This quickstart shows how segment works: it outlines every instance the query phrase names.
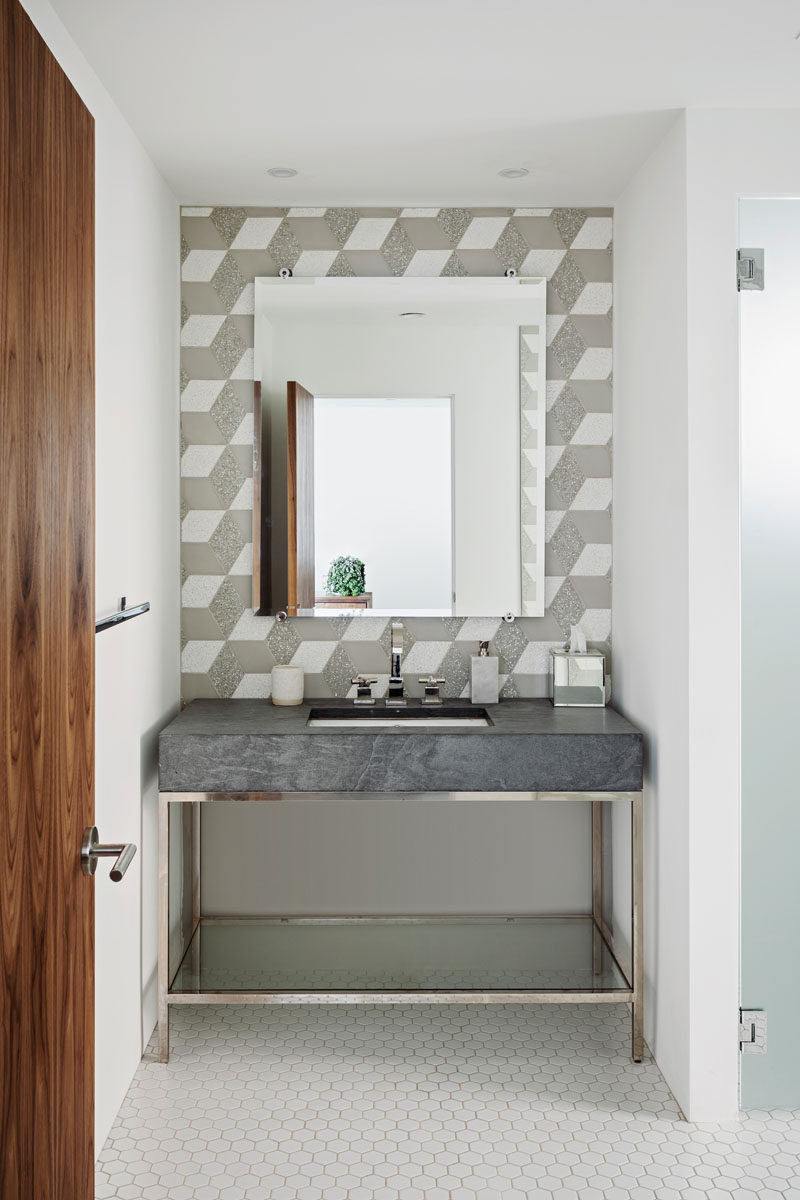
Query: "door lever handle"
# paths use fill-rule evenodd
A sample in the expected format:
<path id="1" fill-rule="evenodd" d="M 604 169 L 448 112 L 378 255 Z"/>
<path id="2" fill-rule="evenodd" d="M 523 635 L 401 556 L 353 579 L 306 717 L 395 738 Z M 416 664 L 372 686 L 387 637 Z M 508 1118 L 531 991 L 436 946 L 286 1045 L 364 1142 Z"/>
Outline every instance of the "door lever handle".
<path id="1" fill-rule="evenodd" d="M 112 881 L 119 882 L 126 872 L 136 853 L 136 845 L 132 843 L 100 844 L 97 826 L 90 826 L 85 831 L 81 848 L 81 866 L 84 874 L 90 876 L 95 874 L 99 857 L 111 857 L 117 859 L 111 867 L 110 876 Z"/>

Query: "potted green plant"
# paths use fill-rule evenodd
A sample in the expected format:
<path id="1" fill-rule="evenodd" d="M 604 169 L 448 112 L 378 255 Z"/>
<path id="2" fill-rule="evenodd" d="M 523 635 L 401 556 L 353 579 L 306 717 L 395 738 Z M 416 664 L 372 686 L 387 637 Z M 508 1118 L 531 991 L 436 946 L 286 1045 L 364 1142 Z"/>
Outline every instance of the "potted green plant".
<path id="1" fill-rule="evenodd" d="M 365 590 L 365 565 L 361 560 L 352 556 L 340 556 L 331 563 L 329 568 L 326 587 L 329 594 L 345 596 L 360 596 Z"/>

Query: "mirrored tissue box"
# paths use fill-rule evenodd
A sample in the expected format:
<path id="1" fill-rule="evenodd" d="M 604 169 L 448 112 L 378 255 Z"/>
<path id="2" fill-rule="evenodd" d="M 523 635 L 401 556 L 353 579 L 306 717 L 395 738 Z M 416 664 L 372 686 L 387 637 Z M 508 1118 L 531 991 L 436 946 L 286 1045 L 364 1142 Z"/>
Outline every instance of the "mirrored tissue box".
<path id="1" fill-rule="evenodd" d="M 597 650 L 589 650 L 584 653 L 572 653 L 563 649 L 551 650 L 551 693 L 554 706 L 576 706 L 585 707 L 604 706 L 606 701 L 605 676 L 605 661 L 603 653 Z"/>

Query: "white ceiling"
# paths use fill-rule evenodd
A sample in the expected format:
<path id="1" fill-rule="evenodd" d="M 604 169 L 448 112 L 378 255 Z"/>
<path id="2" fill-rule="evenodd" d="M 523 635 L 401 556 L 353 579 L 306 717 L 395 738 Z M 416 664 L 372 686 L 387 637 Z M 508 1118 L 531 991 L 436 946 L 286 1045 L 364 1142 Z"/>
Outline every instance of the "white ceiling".
<path id="1" fill-rule="evenodd" d="M 181 0 L 50 0 L 182 202 L 209 204 L 506 205 L 609 204 L 680 107 L 800 107 L 800 4 L 793 0 L 606 0 Z M 297 167 L 297 178 L 281 182 L 266 175 L 267 166 Z M 499 168 L 528 166 L 529 177 L 514 182 L 497 177 Z"/>

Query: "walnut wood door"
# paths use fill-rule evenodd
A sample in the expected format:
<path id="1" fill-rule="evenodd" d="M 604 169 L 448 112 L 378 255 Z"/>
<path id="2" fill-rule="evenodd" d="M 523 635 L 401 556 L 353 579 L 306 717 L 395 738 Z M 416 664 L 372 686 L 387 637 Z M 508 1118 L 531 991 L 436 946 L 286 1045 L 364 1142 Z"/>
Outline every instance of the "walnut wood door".
<path id="1" fill-rule="evenodd" d="M 314 472 L 314 395 L 295 381 L 288 381 L 287 386 L 287 488 L 288 510 L 288 613 L 291 617 L 304 609 L 313 609 L 315 601 Z"/>
<path id="2" fill-rule="evenodd" d="M 0 0 L 0 591 L 0 1187 L 3 1200 L 89 1200 L 93 1195 L 93 882 L 80 871 L 80 848 L 84 828 L 93 824 L 94 678 L 93 512 L 94 416 L 93 379 L 93 204 L 94 143 L 93 120 L 16 0 Z"/>

